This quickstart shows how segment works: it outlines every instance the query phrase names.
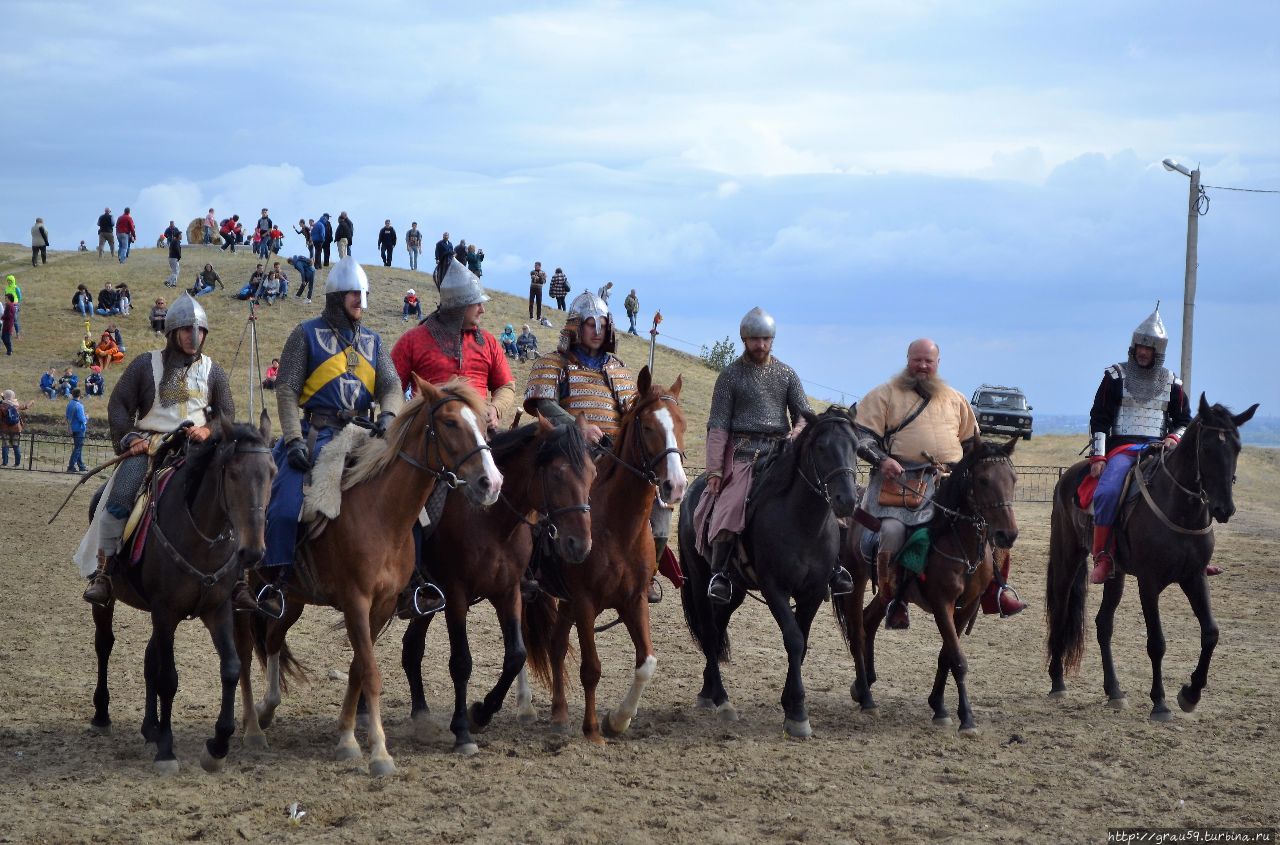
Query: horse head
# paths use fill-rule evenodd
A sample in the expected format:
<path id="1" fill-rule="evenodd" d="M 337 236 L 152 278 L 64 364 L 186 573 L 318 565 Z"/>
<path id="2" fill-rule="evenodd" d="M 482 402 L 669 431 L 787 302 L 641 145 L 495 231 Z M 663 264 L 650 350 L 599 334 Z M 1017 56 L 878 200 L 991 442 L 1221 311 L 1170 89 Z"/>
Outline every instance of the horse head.
<path id="1" fill-rule="evenodd" d="M 220 503 L 238 541 L 236 554 L 242 566 L 254 567 L 265 554 L 266 507 L 276 469 L 270 449 L 271 429 L 269 418 L 264 408 L 261 414 L 259 427 L 226 421 L 216 416 L 210 418 L 209 426 L 211 433 L 208 447 L 212 452 L 205 478 L 218 478 Z"/>
<path id="2" fill-rule="evenodd" d="M 1196 418 L 1183 436 L 1183 442 L 1191 446 L 1193 451 L 1200 494 L 1205 501 L 1213 518 L 1221 523 L 1227 523 L 1235 511 L 1232 488 L 1235 480 L 1236 466 L 1241 447 L 1239 428 L 1251 419 L 1259 406 L 1257 402 L 1241 414 L 1234 415 L 1222 404 L 1210 405 L 1202 391 Z M 1186 446 L 1182 446 L 1172 454 L 1177 455 Z"/>
<path id="3" fill-rule="evenodd" d="M 1019 533 L 1013 509 L 1014 493 L 1017 477 L 1011 458 L 1018 439 L 1014 437 L 1004 444 L 985 441 L 976 435 L 963 443 L 964 454 L 948 481 L 948 487 L 962 491 L 964 508 L 988 525 L 988 535 L 995 547 L 1007 549 L 1012 547 Z"/>
<path id="4" fill-rule="evenodd" d="M 558 555 L 570 563 L 581 563 L 591 552 L 592 542 L 589 498 L 596 471 L 586 436 L 587 420 L 581 415 L 573 425 L 554 425 L 539 414 L 535 442 L 534 472 L 530 487 L 530 500 L 540 511 L 554 540 Z"/>
<path id="5" fill-rule="evenodd" d="M 850 409 L 833 404 L 820 414 L 805 412 L 806 425 L 797 439 L 796 447 L 799 453 L 799 469 L 803 476 L 813 475 L 808 481 L 829 501 L 833 513 L 838 517 L 848 517 L 853 513 L 858 501 L 856 482 L 856 436 L 853 423 L 854 417 Z"/>
<path id="6" fill-rule="evenodd" d="M 679 404 L 679 398 L 682 387 L 682 375 L 671 386 L 664 387 L 653 382 L 648 366 L 642 368 L 637 378 L 637 395 L 624 420 L 624 429 L 629 418 L 634 425 L 643 470 L 651 474 L 657 485 L 662 502 L 672 505 L 678 504 L 684 497 L 688 482 L 683 465 L 683 442 L 686 426 L 685 419 Z M 620 443 L 621 448 L 626 448 L 626 443 Z"/>
<path id="7" fill-rule="evenodd" d="M 438 388 L 415 375 L 414 379 L 418 396 L 405 407 L 402 413 L 411 427 L 406 435 L 421 432 L 423 466 L 451 487 L 463 486 L 469 499 L 476 504 L 487 507 L 497 501 L 503 481 L 484 436 L 481 421 L 485 415 L 483 403 L 478 394 L 463 379 L 455 379 Z"/>

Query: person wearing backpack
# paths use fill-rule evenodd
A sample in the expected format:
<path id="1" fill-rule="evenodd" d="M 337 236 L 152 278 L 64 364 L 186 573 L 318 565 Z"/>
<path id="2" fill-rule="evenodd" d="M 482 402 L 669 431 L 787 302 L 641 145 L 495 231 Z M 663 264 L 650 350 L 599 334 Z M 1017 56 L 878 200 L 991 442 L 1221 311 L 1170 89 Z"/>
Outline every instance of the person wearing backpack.
<path id="1" fill-rule="evenodd" d="M 22 419 L 21 412 L 28 410 L 33 403 L 21 403 L 17 400 L 15 392 L 7 388 L 0 396 L 0 445 L 3 449 L 3 461 L 0 466 L 9 466 L 9 454 L 11 448 L 14 456 L 13 466 L 18 469 L 21 465 L 20 436 L 22 429 Z"/>

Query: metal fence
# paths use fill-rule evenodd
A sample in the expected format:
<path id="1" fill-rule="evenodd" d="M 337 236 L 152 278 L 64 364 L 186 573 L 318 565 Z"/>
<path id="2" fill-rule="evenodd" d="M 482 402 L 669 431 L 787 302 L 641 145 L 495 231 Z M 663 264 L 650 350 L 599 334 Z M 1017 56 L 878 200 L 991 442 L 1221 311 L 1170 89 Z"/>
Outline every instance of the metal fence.
<path id="1" fill-rule="evenodd" d="M 19 435 L 21 460 L 17 468 L 31 471 L 48 472 L 66 472 L 74 443 L 70 435 L 54 435 L 30 431 L 25 431 Z M 96 466 L 113 458 L 115 454 L 110 441 L 102 439 L 85 439 L 81 456 L 88 467 Z M 11 452 L 8 460 L 13 461 Z"/>

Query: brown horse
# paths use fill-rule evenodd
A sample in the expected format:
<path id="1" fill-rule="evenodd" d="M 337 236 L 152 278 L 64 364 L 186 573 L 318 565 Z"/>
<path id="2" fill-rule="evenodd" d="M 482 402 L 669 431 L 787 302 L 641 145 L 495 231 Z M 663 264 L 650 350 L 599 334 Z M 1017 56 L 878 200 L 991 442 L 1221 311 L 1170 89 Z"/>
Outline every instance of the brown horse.
<path id="1" fill-rule="evenodd" d="M 679 378 L 668 388 L 653 384 L 647 366 L 637 376 L 638 395 L 624 414 L 613 450 L 600 458 L 599 472 L 591 490 L 593 545 L 584 564 L 561 569 L 568 599 L 558 603 L 547 599 L 528 605 L 525 615 L 529 664 L 535 676 L 552 687 L 552 729 L 568 731 L 565 663 L 571 627 L 577 625 L 585 701 L 583 733 L 590 742 L 604 743 L 594 701 L 601 668 L 594 637 L 596 617 L 606 609 L 616 609 L 635 646 L 634 681 L 617 710 L 605 715 L 604 731 L 612 737 L 626 732 L 638 708 L 639 700 L 656 667 L 649 628 L 648 583 L 655 570 L 655 546 L 647 523 L 656 488 L 663 501 L 673 505 L 682 499 L 688 482 L 681 461 L 685 423 L 678 401 L 683 379 Z"/>
<path id="2" fill-rule="evenodd" d="M 263 747 L 262 726 L 269 725 L 280 699 L 282 665 L 287 672 L 296 666 L 283 641 L 306 604 L 333 606 L 342 612 L 353 654 L 339 725 L 338 759 L 356 759 L 362 755 L 355 737 L 357 700 L 363 692 L 369 707 L 370 773 L 378 777 L 396 771 L 387 749 L 380 714 L 382 680 L 372 645 L 391 619 L 400 590 L 408 583 L 415 564 L 411 528 L 437 483 L 461 484 L 472 501 L 485 506 L 496 502 L 503 482 L 479 427 L 484 407 L 474 390 L 459 380 L 436 388 L 414 376 L 418 395 L 406 405 L 381 438 L 371 438 L 354 451 L 354 464 L 345 480 L 340 514 L 302 548 L 307 574 L 300 573 L 288 585 L 284 618 L 269 623 L 259 617 L 252 621 L 257 630 L 238 624 L 237 641 L 244 662 L 241 680 L 246 745 Z M 247 649 L 256 648 L 267 660 L 268 686 L 262 703 L 254 709 Z"/>
<path id="3" fill-rule="evenodd" d="M 1115 610 L 1122 596 L 1127 574 L 1136 577 L 1147 634 L 1147 650 L 1152 665 L 1151 720 L 1164 722 L 1174 718 L 1165 701 L 1161 667 L 1166 645 L 1159 614 L 1159 596 L 1166 587 L 1176 582 L 1186 596 L 1201 627 L 1201 652 L 1189 684 L 1183 685 L 1176 699 L 1184 712 L 1194 711 L 1201 697 L 1220 630 L 1211 613 L 1209 589 L 1205 570 L 1214 550 L 1213 520 L 1225 524 L 1235 512 L 1232 490 L 1241 442 L 1238 429 L 1253 417 L 1258 404 L 1235 416 L 1223 405 L 1209 405 L 1202 393 L 1197 415 L 1185 432 L 1178 448 L 1161 454 L 1150 482 L 1135 474 L 1142 498 L 1127 506 L 1116 536 L 1118 573 L 1106 582 L 1095 622 L 1103 664 L 1104 688 L 1110 707 L 1123 709 L 1128 700 L 1117 679 L 1110 647 Z M 1087 558 L 1092 534 L 1092 518 L 1075 503 L 1075 491 L 1089 464 L 1082 461 L 1062 475 L 1054 494 L 1046 594 L 1047 658 L 1052 685 L 1050 698 L 1065 696 L 1065 673 L 1077 669 L 1083 648 Z"/>
<path id="4" fill-rule="evenodd" d="M 964 736 L 977 733 L 967 691 L 967 664 L 958 636 L 970 627 L 980 607 L 981 598 L 992 578 L 995 551 L 1012 548 L 1018 533 L 1012 505 L 1017 477 L 1011 459 L 1017 437 L 1002 446 L 975 438 L 965 443 L 964 455 L 947 478 L 940 482 L 933 503 L 936 512 L 928 526 L 930 544 L 923 579 L 909 579 L 902 596 L 933 614 L 942 639 L 934 685 L 928 699 L 936 726 L 952 724 L 944 699 L 948 672 L 954 677 L 958 695 L 959 732 Z M 858 523 L 848 534 L 841 556 L 855 577 L 855 591 L 834 601 L 835 612 L 855 663 L 856 676 L 849 692 L 864 712 L 877 709 L 870 689 L 876 678 L 874 663 L 875 635 L 887 609 L 881 595 L 876 595 L 863 609 L 863 599 L 872 564 L 863 557 L 859 547 L 865 528 Z"/>
<path id="5" fill-rule="evenodd" d="M 553 544 L 557 556 L 571 564 L 582 563 L 592 548 L 589 496 L 596 473 L 585 437 L 586 421 L 580 417 L 576 425 L 555 426 L 539 416 L 537 423 L 497 435 L 490 443 L 505 484 L 500 504 L 483 510 L 471 506 L 456 492 L 450 494 L 438 527 L 426 543 L 423 556 L 433 582 L 440 586 L 448 602 L 444 611 L 450 642 L 449 668 L 456 692 L 451 728 L 455 735 L 454 751 L 467 757 L 478 750 L 470 732 L 483 730 L 498 711 L 513 681 L 524 667 L 526 654 L 521 628 L 522 612 L 521 577 L 529 562 L 537 533 Z M 486 598 L 495 608 L 504 640 L 504 658 L 500 678 L 484 700 L 467 707 L 467 686 L 473 664 L 466 630 L 469 605 Z M 428 713 L 421 670 L 427 632 L 434 614 L 411 621 L 402 638 L 402 664 L 408 678 L 415 722 Z"/>

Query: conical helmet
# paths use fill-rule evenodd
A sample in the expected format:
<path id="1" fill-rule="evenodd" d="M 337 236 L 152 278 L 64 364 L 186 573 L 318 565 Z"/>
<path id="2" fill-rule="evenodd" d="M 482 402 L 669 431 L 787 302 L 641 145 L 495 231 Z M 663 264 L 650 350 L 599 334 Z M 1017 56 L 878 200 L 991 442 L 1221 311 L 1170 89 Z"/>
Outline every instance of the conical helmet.
<path id="1" fill-rule="evenodd" d="M 455 258 L 451 259 L 440 286 L 440 295 L 439 308 L 443 311 L 454 310 L 489 301 L 490 297 L 485 294 L 479 278 Z"/>
<path id="2" fill-rule="evenodd" d="M 576 297 L 570 305 L 564 326 L 561 332 L 558 348 L 561 352 L 566 352 L 579 342 L 579 330 L 584 320 L 593 319 L 597 320 L 597 327 L 605 337 L 601 349 L 611 353 L 616 351 L 616 338 L 608 305 L 601 297 L 594 293 L 587 291 Z"/>
<path id="3" fill-rule="evenodd" d="M 369 283 L 367 275 L 363 268 L 352 255 L 348 255 L 337 263 L 327 277 L 325 289 L 326 294 L 350 291 L 359 291 L 361 295 L 361 308 L 367 307 L 367 296 L 369 288 Z"/>
<path id="4" fill-rule="evenodd" d="M 1161 362 L 1162 361 L 1167 347 L 1168 337 L 1159 313 L 1159 302 L 1157 302 L 1155 310 L 1134 330 L 1132 337 L 1132 346 L 1151 346 Z"/>
<path id="5" fill-rule="evenodd" d="M 776 324 L 774 318 L 760 307 L 754 307 L 744 316 L 740 324 L 740 337 L 744 340 L 751 338 L 774 338 L 776 334 Z"/>
<path id="6" fill-rule="evenodd" d="M 191 326 L 195 326 L 202 329 L 207 333 L 209 329 L 206 311 L 199 302 L 186 293 L 182 293 L 168 309 L 164 323 L 164 331 L 167 335 L 178 329 Z"/>
<path id="7" fill-rule="evenodd" d="M 581 294 L 572 301 L 568 313 L 569 319 L 583 320 L 593 318 L 609 318 L 610 314 L 608 304 L 596 294 L 588 291 Z"/>

